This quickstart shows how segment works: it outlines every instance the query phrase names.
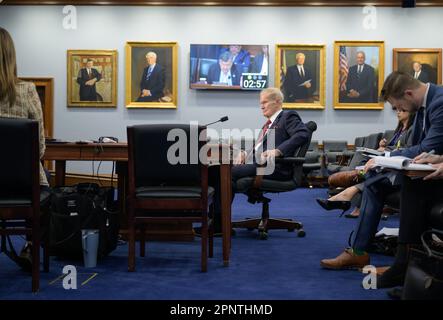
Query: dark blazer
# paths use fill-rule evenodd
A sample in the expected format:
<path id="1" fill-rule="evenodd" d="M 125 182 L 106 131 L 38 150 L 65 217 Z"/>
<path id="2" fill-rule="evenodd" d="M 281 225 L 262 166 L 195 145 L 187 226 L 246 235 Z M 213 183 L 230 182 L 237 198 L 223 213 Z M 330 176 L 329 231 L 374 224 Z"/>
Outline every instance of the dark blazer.
<path id="1" fill-rule="evenodd" d="M 262 68 L 263 63 L 265 56 L 263 53 L 259 53 L 261 54 L 257 54 L 254 58 L 253 63 L 250 64 L 250 68 L 249 72 L 254 73 L 260 73 Z M 268 70 L 269 68 L 269 58 L 268 60 Z"/>
<path id="2" fill-rule="evenodd" d="M 423 129 L 423 123 L 420 121 L 418 111 L 415 117 L 413 125 L 412 142 L 412 146 L 404 149 L 392 152 L 391 155 L 395 156 L 399 155 L 412 158 L 423 152 L 427 152 L 434 150 L 436 154 L 443 154 L 443 87 L 440 87 L 433 84 L 430 84 L 426 102 L 426 106 L 424 118 L 425 119 L 424 130 Z"/>
<path id="3" fill-rule="evenodd" d="M 144 69 L 140 84 L 140 95 L 143 89 L 150 90 L 152 96 L 144 97 L 140 97 L 136 100 L 139 102 L 149 102 L 156 101 L 160 98 L 164 96 L 163 92 L 165 85 L 165 73 L 164 69 L 160 64 L 156 64 L 151 73 L 149 79 L 146 79 L 147 77 L 149 66 Z"/>
<path id="4" fill-rule="evenodd" d="M 91 68 L 91 73 L 89 76 L 86 68 L 82 68 L 79 72 L 77 79 L 77 83 L 80 85 L 79 96 L 80 94 L 80 101 L 97 101 L 97 98 L 96 85 L 90 86 L 86 85 L 85 83 L 90 80 L 96 78 L 98 83 L 101 79 L 102 77 L 98 70 L 94 68 Z"/>
<path id="5" fill-rule="evenodd" d="M 250 66 L 250 56 L 249 52 L 243 49 L 242 48 L 235 58 L 233 62 L 237 69 L 240 74 L 249 72 L 248 71 Z M 225 52 L 229 52 L 229 48 L 225 48 L 221 50 L 221 54 Z"/>
<path id="6" fill-rule="evenodd" d="M 221 69 L 219 63 L 217 62 L 210 66 L 208 73 L 207 80 L 208 84 L 218 83 L 219 82 Z M 241 75 L 238 71 L 234 63 L 231 68 L 232 85 L 240 85 L 240 79 Z"/>
<path id="7" fill-rule="evenodd" d="M 314 80 L 311 73 L 309 69 L 303 66 L 304 72 L 304 78 L 298 71 L 297 64 L 288 68 L 286 73 L 285 78 L 283 85 L 285 96 L 285 102 L 293 102 L 297 99 L 306 99 L 311 98 L 314 91 L 315 85 Z M 307 88 L 304 86 L 298 86 L 307 80 L 311 80 L 311 88 Z"/>
<path id="8" fill-rule="evenodd" d="M 430 82 L 430 78 L 428 73 L 422 69 L 418 77 L 418 80 L 424 83 L 426 83 Z M 415 74 L 414 70 L 411 74 L 411 75 L 413 78 Z"/>
<path id="9" fill-rule="evenodd" d="M 377 98 L 375 94 L 377 91 L 376 86 L 375 71 L 373 67 L 367 64 L 364 64 L 363 70 L 360 75 L 357 74 L 357 70 L 358 65 L 351 66 L 349 70 L 348 78 L 346 84 L 346 95 L 352 89 L 359 92 L 360 96 L 357 98 L 350 98 L 346 96 L 344 102 L 353 103 L 377 103 Z"/>
<path id="10" fill-rule="evenodd" d="M 269 130 L 274 129 L 273 131 L 269 131 L 263 140 L 263 151 L 266 151 L 268 147 L 268 138 L 272 135 L 274 135 L 275 141 L 275 146 L 269 146 L 270 149 L 277 149 L 281 151 L 283 156 L 286 157 L 293 156 L 297 148 L 307 142 L 309 135 L 309 130 L 305 125 L 296 111 L 292 110 L 283 110 L 278 116 L 269 129 Z M 276 164 L 275 171 L 283 175 L 291 175 L 292 171 L 292 165 L 288 165 Z"/>

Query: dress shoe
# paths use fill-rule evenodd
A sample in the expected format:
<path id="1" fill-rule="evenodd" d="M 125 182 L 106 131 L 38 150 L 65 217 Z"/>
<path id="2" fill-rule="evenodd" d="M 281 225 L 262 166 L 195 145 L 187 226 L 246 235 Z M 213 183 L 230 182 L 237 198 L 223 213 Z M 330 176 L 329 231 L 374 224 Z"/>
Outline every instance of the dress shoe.
<path id="1" fill-rule="evenodd" d="M 334 188 L 341 187 L 346 188 L 354 185 L 359 183 L 363 181 L 363 179 L 358 170 L 352 170 L 348 171 L 345 171 L 337 172 L 328 177 L 328 182 L 329 186 Z"/>
<path id="2" fill-rule="evenodd" d="M 403 285 L 405 278 L 407 266 L 405 265 L 395 265 L 395 264 L 387 270 L 382 274 L 381 275 L 377 275 L 377 280 L 376 284 L 378 289 L 385 288 L 391 288 L 399 286 L 403 286 Z"/>
<path id="3" fill-rule="evenodd" d="M 330 269 L 338 270 L 345 269 L 355 269 L 362 268 L 370 263 L 370 256 L 366 253 L 363 255 L 357 255 L 353 252 L 352 248 L 344 249 L 346 250 L 334 259 L 325 259 L 321 260 L 320 264 L 323 268 Z"/>
<path id="4" fill-rule="evenodd" d="M 31 272 L 32 268 L 32 244 L 28 242 L 27 242 L 23 248 L 22 249 L 20 255 L 16 258 L 16 262 L 24 271 Z"/>
<path id="5" fill-rule="evenodd" d="M 351 213 L 350 214 L 346 214 L 345 216 L 346 218 L 355 219 L 359 218 L 359 214 Z"/>
<path id="6" fill-rule="evenodd" d="M 387 291 L 388 296 L 392 299 L 395 300 L 400 300 L 402 298 L 403 292 L 403 288 L 401 287 L 396 287 Z"/>
<path id="7" fill-rule="evenodd" d="M 316 200 L 318 204 L 326 210 L 330 210 L 339 209 L 343 210 L 343 212 L 342 214 L 346 211 L 350 209 L 351 205 L 351 202 L 349 201 L 329 201 L 331 200 L 317 198 Z"/>

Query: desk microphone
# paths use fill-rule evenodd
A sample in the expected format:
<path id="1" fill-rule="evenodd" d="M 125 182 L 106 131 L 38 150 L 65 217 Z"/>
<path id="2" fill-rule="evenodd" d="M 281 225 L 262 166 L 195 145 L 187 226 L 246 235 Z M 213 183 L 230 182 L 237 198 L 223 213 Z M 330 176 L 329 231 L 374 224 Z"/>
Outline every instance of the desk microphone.
<path id="1" fill-rule="evenodd" d="M 224 122 L 228 120 L 229 119 L 228 116 L 225 116 L 216 121 L 209 123 L 203 126 L 207 126 L 220 122 Z"/>

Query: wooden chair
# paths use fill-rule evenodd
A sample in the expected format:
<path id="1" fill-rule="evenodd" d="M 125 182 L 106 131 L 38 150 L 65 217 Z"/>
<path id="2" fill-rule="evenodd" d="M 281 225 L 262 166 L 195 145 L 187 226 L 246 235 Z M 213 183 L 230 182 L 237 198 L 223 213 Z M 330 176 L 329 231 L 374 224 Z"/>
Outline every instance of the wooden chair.
<path id="1" fill-rule="evenodd" d="M 128 271 L 135 271 L 135 236 L 137 227 L 141 227 L 140 256 L 145 257 L 145 225 L 149 223 L 170 222 L 200 222 L 202 226 L 201 247 L 201 271 L 207 272 L 208 240 L 209 240 L 209 255 L 212 256 L 212 228 L 208 229 L 208 207 L 212 202 L 214 189 L 208 186 L 208 166 L 199 161 L 199 151 L 205 142 L 198 142 L 197 134 L 206 128 L 202 127 L 196 128 L 193 132 L 189 125 L 176 124 L 178 125 L 163 125 L 138 125 L 127 128 L 128 146 L 128 194 L 127 198 L 128 232 L 129 247 L 128 251 Z M 179 142 L 168 141 L 169 134 L 174 139 L 179 138 Z M 174 163 L 176 155 L 180 158 L 180 163 Z M 175 147 L 182 143 L 177 153 Z"/>
<path id="2" fill-rule="evenodd" d="M 16 119 L 0 118 L 0 138 L 2 142 L 2 155 L 0 158 L 0 222 L 1 220 L 0 232 L 2 245 L 1 251 L 5 251 L 6 247 L 6 238 L 11 235 L 30 235 L 32 239 L 32 292 L 37 292 L 39 289 L 40 269 L 40 200 L 41 202 L 39 175 L 39 141 L 38 122 L 26 119 Z M 16 222 L 25 220 L 32 221 L 32 227 L 27 227 L 22 224 Z M 45 259 L 45 270 L 48 270 L 48 260 Z"/>

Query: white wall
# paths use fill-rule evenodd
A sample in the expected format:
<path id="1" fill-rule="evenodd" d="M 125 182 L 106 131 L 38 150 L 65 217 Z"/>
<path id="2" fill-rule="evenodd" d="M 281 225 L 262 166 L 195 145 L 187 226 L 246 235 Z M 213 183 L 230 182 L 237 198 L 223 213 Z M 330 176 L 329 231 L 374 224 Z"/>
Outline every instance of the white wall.
<path id="1" fill-rule="evenodd" d="M 19 76 L 47 76 L 55 78 L 55 99 L 54 122 L 55 137 L 69 140 L 92 139 L 105 135 L 114 136 L 126 141 L 126 126 L 140 123 L 163 122 L 187 122 L 193 119 L 205 124 L 227 114 L 231 120 L 222 124 L 224 128 L 258 128 L 264 121 L 258 109 L 258 92 L 210 92 L 189 90 L 189 44 L 194 43 L 220 43 L 269 44 L 271 51 L 270 71 L 271 85 L 274 79 L 275 44 L 326 44 L 327 71 L 326 76 L 326 110 L 298 110 L 304 121 L 313 120 L 319 125 L 313 139 L 344 139 L 353 144 L 354 137 L 392 128 L 396 125 L 395 115 L 387 104 L 382 111 L 342 110 L 333 110 L 333 41 L 338 40 L 385 40 L 385 76 L 392 71 L 392 48 L 438 48 L 443 46 L 443 36 L 437 30 L 443 30 L 443 8 L 377 8 L 378 24 L 376 30 L 365 30 L 362 25 L 363 17 L 362 8 L 251 7 L 153 7 L 77 6 L 78 26 L 77 30 L 65 30 L 62 25 L 63 15 L 61 6 L 0 6 L 0 25 L 8 30 L 14 38 L 18 59 Z M 126 41 L 177 41 L 179 45 L 178 68 L 178 106 L 176 110 L 126 109 L 124 103 L 125 73 L 125 58 L 124 47 Z M 66 108 L 66 53 L 67 49 L 118 49 L 118 107 L 114 109 Z M 90 170 L 90 165 L 71 165 L 71 170 Z M 220 123 L 214 128 L 222 128 Z"/>

